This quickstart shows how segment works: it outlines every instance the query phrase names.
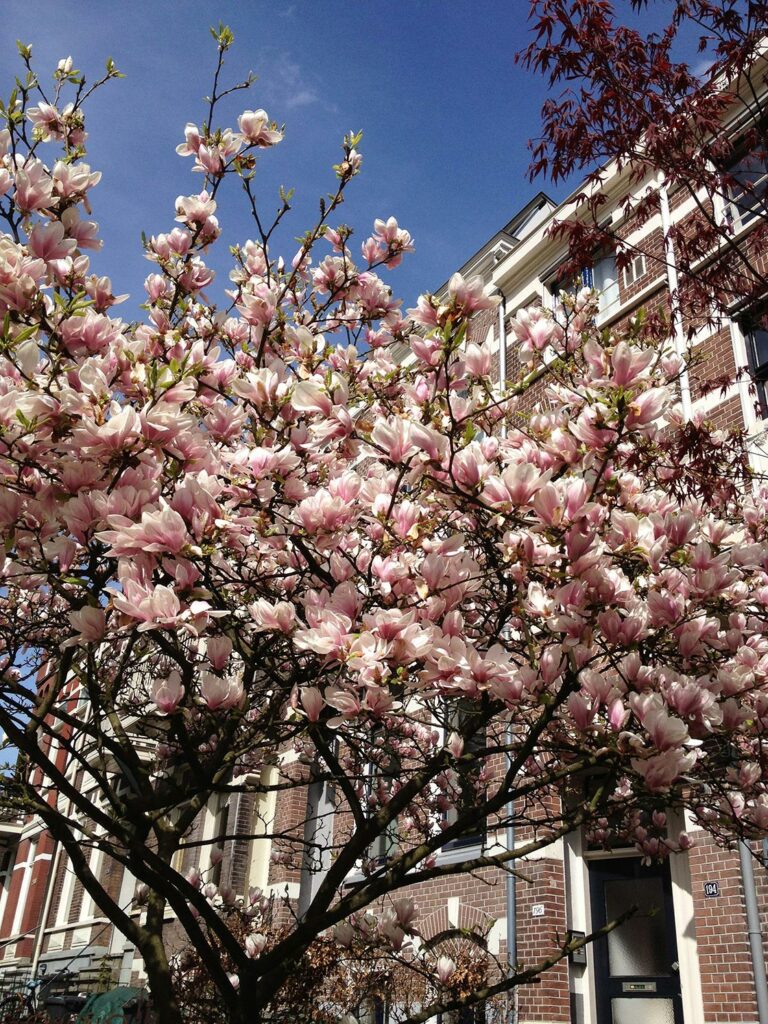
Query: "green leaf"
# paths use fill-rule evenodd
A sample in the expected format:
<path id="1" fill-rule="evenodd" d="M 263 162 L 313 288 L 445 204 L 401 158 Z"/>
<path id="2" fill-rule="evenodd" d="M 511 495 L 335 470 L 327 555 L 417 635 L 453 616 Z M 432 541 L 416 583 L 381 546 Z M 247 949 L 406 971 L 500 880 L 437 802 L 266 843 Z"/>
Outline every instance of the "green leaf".
<path id="1" fill-rule="evenodd" d="M 84 587 L 88 587 L 90 581 L 86 579 L 74 576 L 62 576 L 62 582 L 72 585 Z"/>
<path id="2" fill-rule="evenodd" d="M 209 31 L 221 50 L 224 51 L 228 50 L 234 41 L 234 36 L 229 26 L 225 25 L 221 22 L 219 22 L 218 28 L 211 27 Z"/>
<path id="3" fill-rule="evenodd" d="M 35 335 L 38 329 L 36 325 L 32 325 L 23 329 L 17 334 L 13 340 L 16 345 L 20 344 Z"/>

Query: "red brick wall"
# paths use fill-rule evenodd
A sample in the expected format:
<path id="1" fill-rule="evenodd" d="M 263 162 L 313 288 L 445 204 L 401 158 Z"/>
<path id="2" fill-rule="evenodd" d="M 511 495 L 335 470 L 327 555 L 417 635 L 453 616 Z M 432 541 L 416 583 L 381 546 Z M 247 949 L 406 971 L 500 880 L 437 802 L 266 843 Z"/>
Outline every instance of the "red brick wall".
<path id="1" fill-rule="evenodd" d="M 566 891 L 562 861 L 545 859 L 524 862 L 519 869 L 524 878 L 517 881 L 517 926 L 518 960 L 523 968 L 528 968 L 556 954 L 566 929 Z M 569 987 L 567 962 L 563 961 L 549 970 L 540 984 L 521 987 L 519 994 L 519 1016 L 521 1021 L 539 1021 L 566 1022 L 570 1020 Z M 544 906 L 544 916 L 534 916 L 533 909 L 536 904 Z"/>
<path id="2" fill-rule="evenodd" d="M 25 902 L 20 931 L 25 932 L 30 931 L 34 933 L 18 942 L 16 949 L 16 957 L 28 957 L 32 955 L 35 942 L 35 931 L 39 926 L 51 868 L 51 859 L 41 859 L 46 855 L 52 855 L 54 847 L 53 840 L 47 832 L 42 832 L 39 837 L 36 850 L 31 879 Z M 24 874 L 20 870 L 19 875 Z"/>
<path id="3" fill-rule="evenodd" d="M 689 854 L 705 1017 L 707 1024 L 732 1024 L 756 1020 L 756 1006 L 740 875 L 738 854 L 719 849 L 707 835 L 697 834 L 696 844 Z M 704 882 L 718 881 L 720 890 L 719 897 L 707 898 L 704 894 Z"/>

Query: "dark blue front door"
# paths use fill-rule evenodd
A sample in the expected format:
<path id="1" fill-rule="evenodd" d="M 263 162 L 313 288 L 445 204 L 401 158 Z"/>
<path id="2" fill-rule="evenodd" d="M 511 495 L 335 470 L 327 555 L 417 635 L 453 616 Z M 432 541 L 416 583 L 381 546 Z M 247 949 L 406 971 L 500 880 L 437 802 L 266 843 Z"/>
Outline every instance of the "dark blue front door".
<path id="1" fill-rule="evenodd" d="M 597 1024 L 683 1024 L 677 949 L 669 864 L 644 866 L 638 856 L 592 861 L 589 869 L 593 931 L 609 923 L 635 906 L 639 909 L 621 925 L 594 943 L 594 953 L 597 1011 Z"/>

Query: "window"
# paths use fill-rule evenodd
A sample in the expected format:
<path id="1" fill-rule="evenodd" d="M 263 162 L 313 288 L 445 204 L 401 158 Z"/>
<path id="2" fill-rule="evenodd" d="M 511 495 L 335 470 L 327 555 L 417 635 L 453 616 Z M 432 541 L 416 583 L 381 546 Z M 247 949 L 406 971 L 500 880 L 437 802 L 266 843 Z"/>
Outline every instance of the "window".
<path id="1" fill-rule="evenodd" d="M 599 296 L 599 308 L 596 320 L 600 323 L 610 317 L 616 310 L 620 303 L 619 283 L 615 255 L 611 253 L 595 260 L 592 270 L 593 276 L 593 287 Z"/>
<path id="2" fill-rule="evenodd" d="M 437 1024 L 485 1024 L 486 1020 L 485 1004 L 479 1004 L 448 1012 L 439 1014 L 437 1018 Z"/>
<path id="3" fill-rule="evenodd" d="M 463 756 L 477 754 L 486 747 L 486 726 L 480 720 L 483 712 L 482 705 L 478 702 L 464 697 L 446 702 L 445 734 L 456 731 L 464 740 Z M 484 789 L 479 777 L 484 762 L 479 758 L 457 765 L 456 800 L 444 817 L 445 825 L 451 825 L 484 801 Z M 485 838 L 487 824 L 484 817 L 468 825 L 461 835 L 447 842 L 442 849 L 446 851 L 482 844 Z"/>
<path id="4" fill-rule="evenodd" d="M 584 287 L 593 289 L 598 292 L 599 307 L 596 321 L 600 323 L 611 317 L 620 305 L 619 281 L 615 255 L 611 253 L 596 257 L 591 267 L 584 267 L 580 273 L 571 277 L 561 276 L 553 278 L 547 287 L 550 299 L 550 308 L 555 309 L 557 305 L 561 291 L 574 292 Z"/>
<path id="5" fill-rule="evenodd" d="M 629 264 L 625 266 L 623 272 L 625 289 L 637 283 L 646 274 L 646 263 L 644 254 L 641 253 L 634 256 L 631 260 Z"/>
<path id="6" fill-rule="evenodd" d="M 745 319 L 740 326 L 744 336 L 750 373 L 756 386 L 760 413 L 763 418 L 768 417 L 768 393 L 766 387 L 768 380 L 768 310 Z"/>
<path id="7" fill-rule="evenodd" d="M 390 1019 L 389 1008 L 383 999 L 379 996 L 373 996 L 358 1007 L 357 1014 L 359 1024 L 389 1024 Z"/>
<path id="8" fill-rule="evenodd" d="M 299 887 L 298 913 L 300 917 L 306 914 L 320 887 L 330 866 L 333 837 L 333 821 L 335 808 L 332 784 L 318 776 L 319 765 L 315 763 L 312 769 L 312 777 L 307 788 L 306 818 L 304 824 L 304 846 Z"/>
<path id="9" fill-rule="evenodd" d="M 376 764 L 369 762 L 365 770 L 364 791 L 365 801 L 368 805 L 368 797 L 378 796 L 379 803 L 385 802 L 390 798 L 394 782 L 401 777 L 401 765 L 399 755 L 392 753 Z M 397 819 L 395 819 L 373 840 L 366 855 L 377 867 L 387 862 L 396 849 L 398 838 Z"/>
<path id="10" fill-rule="evenodd" d="M 766 204 L 766 192 L 768 188 L 768 154 L 764 145 L 741 155 L 725 172 L 726 183 L 725 189 L 728 202 L 725 209 L 726 222 L 735 230 L 746 225 L 757 216 L 765 216 L 768 212 Z"/>
<path id="11" fill-rule="evenodd" d="M 220 798 L 219 808 L 216 814 L 214 826 L 213 842 L 209 853 L 216 862 L 212 864 L 208 880 L 217 885 L 221 885 L 222 877 L 223 852 L 228 832 L 229 806 L 229 797 L 225 795 Z"/>
<path id="12" fill-rule="evenodd" d="M 0 847 L 0 922 L 2 920 L 4 913 L 12 876 L 12 870 L 15 854 L 15 846 L 7 846 L 5 847 Z"/>
<path id="13" fill-rule="evenodd" d="M 560 300 L 560 292 L 566 292 L 574 295 L 582 288 L 593 288 L 593 267 L 585 267 L 578 274 L 566 275 L 561 272 L 555 277 L 549 280 L 545 286 L 544 305 L 554 312 Z M 529 304 L 534 304 L 533 300 L 529 303 L 524 303 L 522 308 Z"/>

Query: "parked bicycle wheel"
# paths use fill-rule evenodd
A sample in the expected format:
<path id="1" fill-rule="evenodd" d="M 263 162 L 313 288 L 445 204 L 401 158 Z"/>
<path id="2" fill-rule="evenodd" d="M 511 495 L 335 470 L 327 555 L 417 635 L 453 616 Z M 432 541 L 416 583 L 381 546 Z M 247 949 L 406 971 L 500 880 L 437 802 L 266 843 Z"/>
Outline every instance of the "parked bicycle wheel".
<path id="1" fill-rule="evenodd" d="M 48 1024 L 49 1020 L 47 1013 L 41 1009 L 36 1009 L 30 1005 L 29 994 L 14 993 L 0 1001 L 0 1024 Z"/>
<path id="2" fill-rule="evenodd" d="M 14 1022 L 22 1020 L 29 1012 L 25 995 L 20 992 L 15 992 L 7 996 L 0 1001 L 0 1024 L 11 1024 Z"/>

